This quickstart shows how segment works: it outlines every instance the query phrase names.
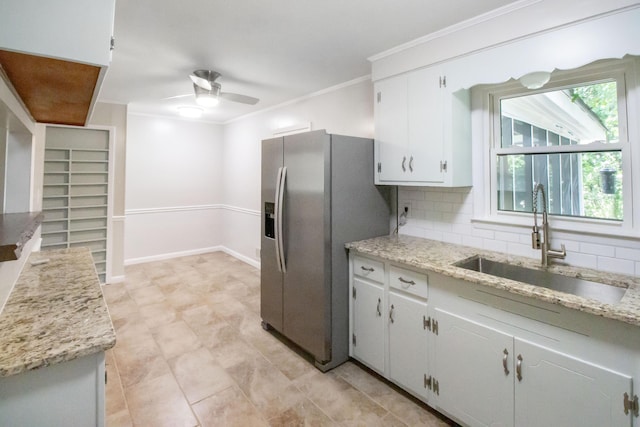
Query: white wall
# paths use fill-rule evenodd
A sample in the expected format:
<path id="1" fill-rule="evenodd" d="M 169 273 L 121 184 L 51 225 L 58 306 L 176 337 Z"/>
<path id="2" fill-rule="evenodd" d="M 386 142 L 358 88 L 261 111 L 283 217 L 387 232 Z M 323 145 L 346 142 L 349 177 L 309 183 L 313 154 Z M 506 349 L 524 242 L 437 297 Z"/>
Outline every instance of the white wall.
<path id="1" fill-rule="evenodd" d="M 331 133 L 369 137 L 373 137 L 373 91 L 370 79 L 366 77 L 221 125 L 128 113 L 127 123 L 125 263 L 130 264 L 214 250 L 223 250 L 255 266 L 259 265 L 260 230 L 261 140 L 272 137 L 276 128 L 302 123 L 311 124 L 312 129 L 326 129 Z"/>
<path id="2" fill-rule="evenodd" d="M 370 79 L 366 77 L 348 83 L 272 109 L 234 121 L 225 125 L 224 136 L 224 159 L 223 202 L 225 206 L 223 219 L 224 231 L 222 244 L 230 252 L 256 265 L 260 261 L 255 249 L 260 248 L 260 230 L 261 140 L 274 137 L 274 131 L 278 128 L 310 122 L 312 130 L 325 129 L 330 133 L 373 138 L 373 91 Z"/>
<path id="3" fill-rule="evenodd" d="M 106 126 L 115 128 L 115 134 L 112 158 L 114 172 L 112 193 L 113 195 L 110 240 L 111 251 L 110 256 L 110 264 L 107 268 L 111 270 L 110 282 L 115 283 L 124 280 L 125 276 L 124 266 L 125 212 L 125 193 L 126 138 L 127 118 L 127 106 L 123 105 L 97 102 L 90 119 L 90 125 Z"/>
<path id="4" fill-rule="evenodd" d="M 126 189 L 125 263 L 129 264 L 180 255 L 202 252 L 217 248 L 221 243 L 220 202 L 222 195 L 222 169 L 223 135 L 221 125 L 160 117 L 131 114 L 127 116 Z"/>
<path id="5" fill-rule="evenodd" d="M 347 84 L 274 108 L 233 121 L 217 128 L 217 136 L 222 131 L 220 157 L 207 156 L 221 168 L 216 180 L 209 183 L 213 203 L 217 203 L 217 215 L 207 220 L 218 225 L 218 233 L 210 240 L 215 245 L 256 266 L 260 259 L 255 250 L 259 247 L 260 213 L 260 140 L 273 136 L 275 128 L 310 122 L 313 130 L 326 128 L 331 133 L 373 137 L 373 91 L 369 78 Z M 540 252 L 530 249 L 530 230 L 505 224 L 498 229 L 472 222 L 474 211 L 474 189 L 437 189 L 412 187 L 399 189 L 399 203 L 412 202 L 408 224 L 400 229 L 400 233 L 407 234 L 538 258 Z M 128 260 L 153 257 L 152 249 L 159 254 L 173 252 L 176 247 L 176 243 L 162 244 L 162 235 L 151 236 L 154 244 L 136 244 L 155 230 L 154 222 L 144 225 L 151 228 L 145 232 L 140 222 L 153 217 L 152 211 L 133 216 L 137 209 L 172 206 L 169 202 L 155 203 L 163 198 L 158 192 L 160 184 L 136 169 L 146 166 L 144 150 L 153 148 L 148 128 L 153 120 L 137 116 L 134 121 L 130 119 L 129 144 L 136 144 L 135 139 L 146 140 L 140 147 L 132 147 L 127 172 L 137 176 L 127 178 L 127 224 Z M 568 253 L 566 262 L 575 266 L 595 267 L 602 270 L 640 275 L 640 242 L 636 239 L 570 234 L 553 232 L 554 243 L 565 242 Z M 469 51 L 480 48 L 473 34 L 492 24 L 488 18 L 474 24 L 448 30 L 421 46 L 400 50 L 401 66 L 422 66 L 438 52 L 448 52 L 449 40 Z M 566 6 L 561 18 L 540 24 L 545 29 L 602 12 L 608 7 L 599 2 L 590 0 L 587 8 L 579 11 Z M 384 56 L 372 69 L 380 75 L 397 71 L 390 56 Z M 499 44 L 515 34 L 495 29 L 501 26 L 493 26 L 489 44 Z M 548 2 L 527 2 L 528 6 L 541 8 L 540 15 L 550 18 Z M 176 224 L 184 223 L 185 215 L 175 213 L 167 216 L 175 219 Z M 616 0 L 612 7 L 624 7 L 631 3 L 627 0 Z M 178 190 L 169 182 L 164 190 L 172 194 Z M 165 158 L 169 155 L 163 150 L 171 148 L 160 145 L 162 152 L 155 155 Z M 186 241 L 195 249 L 207 244 Z M 174 205 L 194 203 L 175 199 Z M 141 190 L 150 183 L 154 187 L 145 192 Z M 498 21 L 506 19 L 506 14 L 493 19 Z M 164 217 L 159 223 L 167 224 L 171 221 Z M 481 160 L 478 156 L 474 161 L 474 169 Z M 191 124 L 184 124 L 183 130 L 189 131 Z M 129 193 L 130 188 L 137 188 L 137 192 Z M 199 149 L 195 143 L 188 148 Z M 524 13 L 516 8 L 513 13 Z M 565 6 L 572 2 L 563 0 Z"/>

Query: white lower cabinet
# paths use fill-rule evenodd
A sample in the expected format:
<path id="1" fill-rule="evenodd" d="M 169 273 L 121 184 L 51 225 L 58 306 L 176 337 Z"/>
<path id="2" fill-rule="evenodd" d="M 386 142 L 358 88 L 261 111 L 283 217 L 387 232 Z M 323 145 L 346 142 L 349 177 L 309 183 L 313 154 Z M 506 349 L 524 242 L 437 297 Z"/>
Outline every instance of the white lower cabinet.
<path id="1" fill-rule="evenodd" d="M 355 277 L 352 284 L 352 297 L 353 301 L 352 308 L 351 355 L 379 373 L 384 373 L 384 356 L 385 348 L 384 337 L 385 323 L 382 313 L 384 309 L 383 305 L 384 291 L 382 286 Z"/>
<path id="2" fill-rule="evenodd" d="M 495 290 L 432 272 L 423 273 L 383 260 L 351 255 L 351 291 L 353 295 L 350 325 L 353 338 L 350 356 L 368 366 L 407 391 L 465 426 L 570 427 L 640 427 L 636 396 L 632 380 L 640 378 L 640 330 L 636 327 L 551 304 Z"/>
<path id="3" fill-rule="evenodd" d="M 427 305 L 424 301 L 394 292 L 389 292 L 389 378 L 394 382 L 425 400 L 428 398 L 428 390 L 425 385 L 425 379 L 427 375 L 428 341 L 428 336 L 425 329 L 425 322 L 427 317 Z"/>
<path id="4" fill-rule="evenodd" d="M 632 394 L 632 377 L 586 362 L 576 357 L 551 350 L 536 344 L 514 337 L 514 354 L 516 370 L 515 387 L 515 426 L 541 426 L 630 426 L 632 421 L 630 415 L 623 412 L 623 393 Z"/>
<path id="5" fill-rule="evenodd" d="M 631 395 L 632 378 L 627 376 L 497 330 L 437 308 L 435 314 L 439 327 L 439 333 L 433 341 L 434 351 L 434 374 L 438 382 L 439 394 L 436 398 L 437 407 L 467 425 L 474 426 L 507 426 L 514 425 L 519 427 L 578 426 L 631 426 L 631 417 L 622 410 L 624 391 Z"/>
<path id="6" fill-rule="evenodd" d="M 92 426 L 101 427 L 105 426 L 105 352 L 101 351 L 94 354 L 40 368 L 11 376 L 0 378 L 0 426 L 29 426 L 48 427 L 71 426 Z"/>
<path id="7" fill-rule="evenodd" d="M 352 255 L 350 284 L 352 297 L 350 326 L 352 338 L 349 355 L 424 401 L 428 401 L 429 395 L 426 381 L 428 368 L 427 292 L 428 288 L 427 278 L 425 274 L 384 264 L 384 262 Z"/>
<path id="8" fill-rule="evenodd" d="M 434 345 L 433 376 L 438 385 L 435 400 L 437 406 L 466 425 L 481 426 L 513 426 L 514 399 L 513 392 L 513 371 L 512 356 L 513 338 L 509 335 L 450 313 L 438 308 L 435 312 L 435 318 L 438 324 L 438 335 L 433 338 Z"/>

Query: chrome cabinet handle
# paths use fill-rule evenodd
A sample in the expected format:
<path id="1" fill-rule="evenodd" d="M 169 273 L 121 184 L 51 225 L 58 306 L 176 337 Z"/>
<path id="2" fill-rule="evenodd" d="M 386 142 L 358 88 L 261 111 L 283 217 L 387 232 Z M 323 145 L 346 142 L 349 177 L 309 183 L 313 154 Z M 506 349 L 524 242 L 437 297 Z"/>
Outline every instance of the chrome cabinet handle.
<path id="1" fill-rule="evenodd" d="M 389 318 L 392 324 L 393 323 L 394 323 L 393 313 L 394 307 L 394 305 L 391 305 L 391 308 L 389 314 Z"/>
<path id="2" fill-rule="evenodd" d="M 380 316 L 382 315 L 381 311 L 380 307 L 381 309 L 381 300 L 379 297 L 378 300 L 376 311 L 378 316 Z"/>
<path id="3" fill-rule="evenodd" d="M 523 359 L 521 355 L 520 354 L 517 356 L 516 373 L 516 374 L 518 381 L 521 381 L 522 379 L 522 363 Z"/>
<path id="4" fill-rule="evenodd" d="M 410 159 L 409 164 L 409 168 L 412 173 L 413 171 L 413 156 L 411 156 Z"/>
<path id="5" fill-rule="evenodd" d="M 415 281 L 411 280 L 407 280 L 402 277 L 398 277 L 398 280 L 403 283 L 410 285 L 414 285 L 416 284 Z"/>
<path id="6" fill-rule="evenodd" d="M 508 364 L 508 357 L 509 353 L 507 349 L 505 348 L 503 351 L 503 357 L 502 361 L 504 373 L 508 376 L 510 372 L 509 373 Z"/>
<path id="7" fill-rule="evenodd" d="M 404 156 L 402 162 L 402 168 L 403 172 L 406 172 L 406 165 L 405 167 L 406 161 L 406 156 Z"/>
<path id="8" fill-rule="evenodd" d="M 361 266 L 361 268 L 363 271 L 372 272 L 374 271 L 374 268 L 370 267 Z"/>

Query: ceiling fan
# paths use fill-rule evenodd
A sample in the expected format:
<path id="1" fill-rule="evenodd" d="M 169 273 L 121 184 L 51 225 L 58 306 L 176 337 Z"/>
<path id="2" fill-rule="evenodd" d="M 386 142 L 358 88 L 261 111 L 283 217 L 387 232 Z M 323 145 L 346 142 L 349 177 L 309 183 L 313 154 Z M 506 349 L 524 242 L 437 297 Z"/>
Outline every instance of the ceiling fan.
<path id="1" fill-rule="evenodd" d="M 218 105 L 220 99 L 226 100 L 239 103 L 254 105 L 259 102 L 258 98 L 248 96 L 234 93 L 225 92 L 221 92 L 221 84 L 215 81 L 222 75 L 216 71 L 200 69 L 193 72 L 189 77 L 193 83 L 195 94 L 197 104 L 206 107 L 213 107 Z M 171 97 L 164 99 L 170 99 L 191 96 L 191 94 Z"/>

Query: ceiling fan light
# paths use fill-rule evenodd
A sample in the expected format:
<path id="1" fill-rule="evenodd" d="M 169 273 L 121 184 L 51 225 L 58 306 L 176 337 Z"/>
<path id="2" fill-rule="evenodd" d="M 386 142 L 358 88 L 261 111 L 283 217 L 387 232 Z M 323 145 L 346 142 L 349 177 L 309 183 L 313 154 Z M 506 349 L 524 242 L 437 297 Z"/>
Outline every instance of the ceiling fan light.
<path id="1" fill-rule="evenodd" d="M 210 94 L 196 94 L 196 103 L 201 106 L 204 107 L 214 107 L 218 105 L 219 104 L 219 100 L 217 96 Z"/>
<path id="2" fill-rule="evenodd" d="M 219 102 L 220 85 L 214 82 L 211 82 L 211 89 L 208 90 L 194 83 L 194 88 L 196 100 L 196 103 L 201 106 L 208 108 L 217 106 Z"/>
<path id="3" fill-rule="evenodd" d="M 180 106 L 182 107 L 178 107 L 178 112 L 180 116 L 187 118 L 201 118 L 203 114 L 203 108 L 190 106 Z"/>

